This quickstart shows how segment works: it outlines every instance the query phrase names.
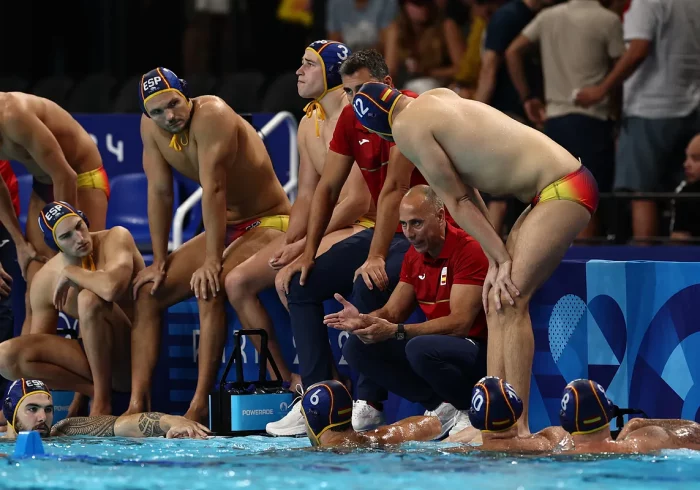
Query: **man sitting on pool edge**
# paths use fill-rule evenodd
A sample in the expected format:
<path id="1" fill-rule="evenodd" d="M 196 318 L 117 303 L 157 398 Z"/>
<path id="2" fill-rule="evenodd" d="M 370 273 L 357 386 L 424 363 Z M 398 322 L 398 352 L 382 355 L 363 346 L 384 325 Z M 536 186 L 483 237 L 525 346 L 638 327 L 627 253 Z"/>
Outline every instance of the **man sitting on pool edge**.
<path id="1" fill-rule="evenodd" d="M 50 436 L 79 436 L 118 437 L 155 437 L 204 439 L 211 433 L 201 424 L 181 417 L 155 412 L 150 412 L 119 416 L 106 415 L 89 417 L 74 417 L 65 419 L 52 426 L 54 412 L 51 392 L 42 381 L 22 378 L 11 383 L 3 399 L 2 411 L 7 420 L 7 432 L 4 438 L 15 439 L 20 431 L 37 431 L 43 439 Z"/>
<path id="2" fill-rule="evenodd" d="M 397 444 L 409 441 L 432 441 L 442 433 L 442 425 L 439 419 L 433 416 L 422 416 L 410 417 L 390 425 L 381 426 L 373 430 L 360 433 L 355 431 L 352 426 L 353 399 L 344 384 L 334 380 L 329 380 L 314 384 L 308 388 L 301 402 L 301 410 L 305 421 L 307 434 L 313 446 L 371 446 Z"/>

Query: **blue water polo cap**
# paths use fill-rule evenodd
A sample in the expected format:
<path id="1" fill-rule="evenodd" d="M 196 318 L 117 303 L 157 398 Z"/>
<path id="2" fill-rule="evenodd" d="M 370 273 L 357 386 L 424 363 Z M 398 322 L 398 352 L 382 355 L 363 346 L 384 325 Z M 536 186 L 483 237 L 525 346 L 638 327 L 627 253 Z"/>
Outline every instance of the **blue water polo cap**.
<path id="1" fill-rule="evenodd" d="M 179 94 L 189 101 L 189 99 L 186 81 L 177 77 L 175 73 L 168 69 L 163 67 L 158 67 L 148 72 L 142 76 L 139 85 L 139 99 L 142 112 L 147 116 L 150 117 L 146 109 L 146 102 L 158 94 L 171 91 Z"/>
<path id="2" fill-rule="evenodd" d="M 324 92 L 318 99 L 320 100 L 327 92 L 338 88 L 342 86 L 340 72 L 340 68 L 342 64 L 352 52 L 345 44 L 335 41 L 323 40 L 319 40 L 310 44 L 306 49 L 311 51 L 317 55 L 321 62 L 324 70 Z"/>
<path id="3" fill-rule="evenodd" d="M 615 406 L 607 396 L 605 391 L 601 385 L 591 380 L 585 379 L 578 379 L 569 383 L 565 388 L 561 400 L 560 423 L 563 428 L 573 435 L 592 433 L 608 426 L 614 415 Z"/>
<path id="4" fill-rule="evenodd" d="M 481 379 L 474 387 L 472 391 L 472 403 L 468 415 L 473 426 L 480 430 L 487 432 L 498 432 L 506 430 L 514 426 L 522 414 L 523 404 L 513 387 L 498 377 L 488 376 Z"/>
<path id="5" fill-rule="evenodd" d="M 83 212 L 75 208 L 66 202 L 60 201 L 55 201 L 44 206 L 38 218 L 38 224 L 44 236 L 45 243 L 52 249 L 57 251 L 61 250 L 57 242 L 57 238 L 55 232 L 57 225 L 64 219 L 70 216 L 76 216 L 82 219 L 89 228 L 89 221 Z"/>
<path id="6" fill-rule="evenodd" d="M 350 422 L 352 417 L 353 400 L 345 385 L 335 380 L 330 380 L 315 384 L 308 388 L 301 402 L 302 413 L 306 422 L 313 445 L 319 445 L 321 435 L 327 430 Z"/>
<path id="7" fill-rule="evenodd" d="M 353 105 L 356 116 L 360 123 L 367 129 L 372 132 L 376 133 L 385 138 L 393 141 L 392 132 L 392 120 L 394 108 L 397 102 L 403 95 L 400 91 L 385 84 L 377 82 L 367 82 L 362 86 L 353 99 Z"/>
<path id="8" fill-rule="evenodd" d="M 47 386 L 42 381 L 31 379 L 21 378 L 11 383 L 3 399 L 2 411 L 8 423 L 14 430 L 17 410 L 26 397 L 38 393 L 44 393 L 51 398 L 51 393 Z"/>

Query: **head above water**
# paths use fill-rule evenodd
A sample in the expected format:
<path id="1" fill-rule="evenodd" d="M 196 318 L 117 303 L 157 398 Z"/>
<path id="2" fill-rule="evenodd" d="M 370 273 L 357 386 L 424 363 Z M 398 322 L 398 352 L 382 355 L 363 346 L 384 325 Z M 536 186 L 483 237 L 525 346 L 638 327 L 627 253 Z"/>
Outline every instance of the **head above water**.
<path id="1" fill-rule="evenodd" d="M 561 401 L 560 423 L 563 428 L 573 435 L 583 435 L 595 433 L 609 427 L 610 422 L 614 416 L 615 406 L 607 396 L 605 391 L 601 385 L 591 380 L 585 379 L 578 379 L 571 382 L 565 387 Z"/>
<path id="2" fill-rule="evenodd" d="M 306 424 L 307 434 L 313 446 L 321 445 L 321 437 L 327 430 L 340 431 L 351 429 L 351 424 L 353 401 L 351 396 L 344 384 L 334 380 L 317 383 L 308 388 L 301 402 L 301 408 Z"/>
<path id="3" fill-rule="evenodd" d="M 62 252 L 72 257 L 81 258 L 90 255 L 93 250 L 92 238 L 89 232 L 89 223 L 83 212 L 62 201 L 55 201 L 44 206 L 38 218 L 39 226 L 44 235 L 44 240 L 47 245 L 54 250 Z"/>
<path id="4" fill-rule="evenodd" d="M 371 49 L 365 49 L 353 53 L 342 65 L 340 69 L 340 73 L 344 90 L 349 102 L 353 103 L 353 98 L 359 90 L 363 84 L 371 81 L 378 82 L 393 86 L 393 82 L 389 73 L 388 67 L 382 55 L 377 50 Z"/>
<path id="5" fill-rule="evenodd" d="M 484 432 L 503 432 L 514 426 L 522 414 L 523 404 L 513 387 L 500 378 L 492 376 L 488 376 L 481 379 L 473 388 L 471 407 L 468 412 L 469 419 L 474 427 Z"/>
<path id="6" fill-rule="evenodd" d="M 444 204 L 429 185 L 418 185 L 411 188 L 404 196 L 400 205 L 400 222 L 404 234 L 414 248 L 420 253 L 429 253 L 435 259 L 444 245 L 446 224 Z"/>
<path id="7" fill-rule="evenodd" d="M 297 87 L 299 95 L 304 98 L 310 98 L 320 101 L 328 92 L 342 88 L 340 73 L 341 64 L 351 55 L 350 49 L 344 44 L 339 42 L 326 40 L 319 40 L 310 44 L 306 49 L 302 59 L 302 64 L 296 73 L 298 77 Z"/>
<path id="8" fill-rule="evenodd" d="M 53 421 L 53 405 L 51 393 L 47 386 L 39 380 L 21 378 L 11 383 L 3 399 L 2 410 L 10 428 L 16 433 L 35 430 L 40 433 L 41 437 L 48 437 Z"/>
<path id="9" fill-rule="evenodd" d="M 353 106 L 355 114 L 360 123 L 368 130 L 389 141 L 393 141 L 392 125 L 393 123 L 394 110 L 398 102 L 403 96 L 400 91 L 385 84 L 374 82 L 368 82 L 363 85 L 353 98 Z"/>
<path id="10" fill-rule="evenodd" d="M 189 98 L 186 81 L 177 77 L 177 75 L 167 68 L 159 67 L 144 74 L 139 83 L 139 100 L 143 113 L 154 121 L 159 127 L 168 132 L 174 134 L 181 132 L 188 126 L 191 115 L 192 103 Z"/>

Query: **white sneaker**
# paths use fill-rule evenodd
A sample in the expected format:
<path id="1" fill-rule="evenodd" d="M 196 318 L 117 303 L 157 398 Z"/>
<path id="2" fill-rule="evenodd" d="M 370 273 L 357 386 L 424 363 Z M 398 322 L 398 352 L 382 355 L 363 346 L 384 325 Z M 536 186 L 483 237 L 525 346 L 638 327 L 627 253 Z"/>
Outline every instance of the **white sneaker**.
<path id="1" fill-rule="evenodd" d="M 371 430 L 383 425 L 385 420 L 383 412 L 376 409 L 370 405 L 364 400 L 360 400 L 353 402 L 352 425 L 354 430 L 360 432 Z"/>
<path id="2" fill-rule="evenodd" d="M 276 436 L 306 436 L 306 429 L 305 420 L 301 410 L 301 395 L 293 401 L 292 406 L 283 418 L 275 422 L 268 423 L 266 426 L 266 431 L 269 435 Z M 297 385 L 297 390 L 300 391 L 300 385 Z"/>
<path id="3" fill-rule="evenodd" d="M 454 426 L 456 417 L 459 412 L 455 407 L 448 403 L 444 402 L 432 411 L 425 411 L 424 416 L 434 416 L 438 418 L 442 425 L 442 433 L 434 440 L 442 440 Z"/>
<path id="4" fill-rule="evenodd" d="M 453 436 L 464 429 L 472 426 L 470 419 L 469 419 L 467 410 L 458 410 L 455 416 L 455 422 L 453 428 L 449 432 L 449 436 Z"/>

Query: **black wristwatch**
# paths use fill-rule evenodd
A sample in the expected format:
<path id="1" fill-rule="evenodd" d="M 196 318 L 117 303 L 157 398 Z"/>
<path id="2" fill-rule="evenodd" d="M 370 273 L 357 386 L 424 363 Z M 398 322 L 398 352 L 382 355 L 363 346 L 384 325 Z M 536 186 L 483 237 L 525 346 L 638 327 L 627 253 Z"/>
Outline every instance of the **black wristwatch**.
<path id="1" fill-rule="evenodd" d="M 405 332 L 405 326 L 402 322 L 397 325 L 397 331 L 395 334 L 395 339 L 398 340 L 405 340 L 406 335 Z"/>

